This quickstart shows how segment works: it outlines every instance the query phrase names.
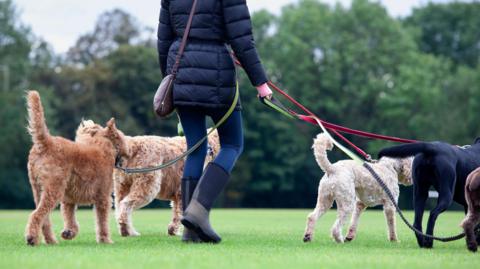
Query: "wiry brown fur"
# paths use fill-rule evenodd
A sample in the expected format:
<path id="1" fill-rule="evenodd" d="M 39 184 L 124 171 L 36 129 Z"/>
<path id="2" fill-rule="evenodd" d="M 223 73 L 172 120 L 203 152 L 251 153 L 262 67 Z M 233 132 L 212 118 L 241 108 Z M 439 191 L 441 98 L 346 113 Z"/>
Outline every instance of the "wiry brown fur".
<path id="1" fill-rule="evenodd" d="M 372 206 L 383 205 L 385 216 L 387 221 L 388 233 L 388 237 L 390 241 L 397 241 L 396 225 L 395 220 L 395 208 L 393 204 L 382 189 L 368 171 L 360 164 L 353 160 L 343 160 L 333 164 L 328 160 L 326 151 L 332 149 L 334 145 L 330 139 L 326 134 L 319 134 L 315 140 L 313 146 L 315 158 L 320 167 L 325 173 L 319 184 L 317 205 L 313 212 L 308 215 L 304 238 L 304 242 L 312 241 L 316 222 L 324 213 L 332 207 L 334 200 L 337 205 L 337 211 L 338 217 L 331 230 L 332 237 L 336 242 L 341 243 L 345 242 L 342 233 L 342 228 L 350 215 L 352 215 L 350 228 L 346 240 L 350 241 L 355 238 L 359 219 L 361 214 L 367 207 Z M 413 158 L 402 159 L 382 158 L 378 162 L 371 165 L 382 178 L 385 183 L 397 200 L 399 195 L 399 183 L 406 185 L 412 185 L 411 170 Z"/>
<path id="2" fill-rule="evenodd" d="M 465 189 L 465 196 L 468 206 L 468 211 L 467 215 L 463 221 L 461 225 L 464 229 L 466 236 L 466 241 L 468 249 L 476 253 L 480 239 L 480 234 L 475 235 L 475 229 L 480 223 L 480 168 L 478 168 L 469 175 L 466 182 Z"/>
<path id="3" fill-rule="evenodd" d="M 97 241 L 103 243 L 111 243 L 108 226 L 108 215 L 111 204 L 111 194 L 113 183 L 112 176 L 115 159 L 117 155 L 128 155 L 125 146 L 119 138 L 113 118 L 107 123 L 108 127 L 100 130 L 100 134 L 94 142 L 89 145 L 76 143 L 61 137 L 51 136 L 45 122 L 42 104 L 38 92 L 30 91 L 27 95 L 27 99 L 29 119 L 29 131 L 32 137 L 33 145 L 30 151 L 28 162 L 28 174 L 34 197 L 36 208 L 30 215 L 26 229 L 26 243 L 33 246 L 39 244 L 40 230 L 41 227 L 47 245 L 58 243 L 53 233 L 49 216 L 58 203 L 62 201 L 62 211 L 66 225 L 61 236 L 66 239 L 73 239 L 78 232 L 78 225 L 75 219 L 74 212 L 77 204 L 94 204 L 97 218 Z"/>
<path id="4" fill-rule="evenodd" d="M 121 236 L 136 236 L 140 235 L 134 228 L 132 222 L 132 216 L 133 210 L 138 209 L 147 205 L 155 199 L 171 201 L 172 211 L 172 219 L 168 227 L 168 235 L 174 235 L 178 234 L 180 225 L 180 220 L 182 212 L 181 195 L 181 182 L 184 166 L 184 160 L 182 159 L 174 165 L 162 170 L 143 174 L 127 174 L 120 170 L 114 170 L 114 177 L 115 201 L 116 218 Z M 152 167 L 160 165 L 180 155 L 186 151 L 186 142 L 184 137 L 135 136 L 137 137 L 125 136 L 125 142 L 131 154 L 131 158 L 124 158 L 122 161 L 122 166 L 132 168 L 137 168 Z M 90 121 L 86 121 L 77 133 L 76 141 L 88 141 L 89 135 L 95 128 L 89 127 L 93 123 Z M 209 144 L 213 151 L 210 157 L 215 156 L 219 150 L 219 139 L 216 130 L 209 138 Z"/>

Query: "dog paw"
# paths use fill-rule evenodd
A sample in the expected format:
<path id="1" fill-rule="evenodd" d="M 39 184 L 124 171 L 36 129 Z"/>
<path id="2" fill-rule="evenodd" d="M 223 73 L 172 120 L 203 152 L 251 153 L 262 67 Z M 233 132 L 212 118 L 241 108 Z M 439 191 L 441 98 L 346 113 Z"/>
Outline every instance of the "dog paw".
<path id="1" fill-rule="evenodd" d="M 134 230 L 133 229 L 130 233 L 130 236 L 135 237 L 137 237 L 141 235 L 140 233 Z"/>
<path id="2" fill-rule="evenodd" d="M 396 243 L 401 242 L 397 239 L 399 238 L 393 237 L 389 237 L 389 241 L 393 243 Z"/>
<path id="3" fill-rule="evenodd" d="M 477 252 L 478 248 L 477 244 L 468 244 L 467 246 L 469 251 L 470 250 L 472 252 Z"/>
<path id="4" fill-rule="evenodd" d="M 332 232 L 331 236 L 336 243 L 344 243 L 344 240 L 342 235 L 337 231 L 332 231 Z"/>
<path id="5" fill-rule="evenodd" d="M 178 233 L 178 227 L 171 225 L 169 225 L 168 228 L 168 235 L 171 236 L 176 236 Z"/>
<path id="6" fill-rule="evenodd" d="M 128 224 L 122 223 L 119 224 L 120 228 L 120 233 L 122 237 L 127 237 L 131 235 L 129 231 L 129 229 L 127 225 Z"/>
<path id="7" fill-rule="evenodd" d="M 433 240 L 428 238 L 425 238 L 423 243 L 423 247 L 429 249 L 433 248 Z"/>
<path id="8" fill-rule="evenodd" d="M 305 234 L 303 240 L 304 243 L 307 243 L 312 241 L 312 235 L 310 234 Z"/>
<path id="9" fill-rule="evenodd" d="M 61 233 L 61 237 L 66 240 L 72 240 L 76 235 L 76 233 L 71 230 L 65 230 Z"/>
<path id="10" fill-rule="evenodd" d="M 53 245 L 58 244 L 58 241 L 53 237 L 51 238 L 45 238 L 45 240 L 46 244 Z"/>
<path id="11" fill-rule="evenodd" d="M 35 246 L 39 244 L 39 240 L 38 237 L 35 237 L 31 235 L 27 235 L 26 238 L 27 245 L 31 246 Z"/>
<path id="12" fill-rule="evenodd" d="M 354 240 L 354 237 L 350 237 L 348 235 L 345 239 L 346 242 L 350 242 Z"/>
<path id="13" fill-rule="evenodd" d="M 113 244 L 114 242 L 109 238 L 101 238 L 97 240 L 98 243 L 105 244 Z"/>

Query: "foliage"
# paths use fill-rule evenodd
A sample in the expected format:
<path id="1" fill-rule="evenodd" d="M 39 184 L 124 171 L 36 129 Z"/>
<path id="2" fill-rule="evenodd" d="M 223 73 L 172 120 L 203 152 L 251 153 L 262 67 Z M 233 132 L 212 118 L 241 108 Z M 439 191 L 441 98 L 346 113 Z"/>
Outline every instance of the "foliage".
<path id="1" fill-rule="evenodd" d="M 477 0 L 470 3 L 456 1 L 449 4 L 441 4 L 429 3 L 424 7 L 414 9 L 413 14 L 405 20 L 405 25 L 412 28 L 419 47 L 423 52 L 446 57 L 453 60 L 456 64 L 465 65 L 472 67 L 478 66 L 480 62 L 480 15 L 480 4 Z"/>

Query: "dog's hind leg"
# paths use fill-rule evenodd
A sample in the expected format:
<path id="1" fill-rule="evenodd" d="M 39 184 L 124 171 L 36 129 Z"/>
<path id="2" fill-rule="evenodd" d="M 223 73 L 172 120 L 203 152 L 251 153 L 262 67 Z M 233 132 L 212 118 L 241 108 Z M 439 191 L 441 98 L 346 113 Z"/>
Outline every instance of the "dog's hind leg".
<path id="1" fill-rule="evenodd" d="M 61 206 L 61 211 L 63 216 L 64 222 L 64 228 L 61 234 L 61 237 L 66 240 L 70 240 L 74 238 L 75 238 L 79 231 L 79 226 L 75 216 L 75 212 L 77 207 L 75 204 L 67 203 L 62 203 Z"/>
<path id="2" fill-rule="evenodd" d="M 46 188 L 42 193 L 40 198 L 38 204 L 37 208 L 32 212 L 29 218 L 26 229 L 26 234 L 25 238 L 28 245 L 34 246 L 39 244 L 39 238 L 40 228 L 42 228 L 45 221 L 47 217 L 55 207 L 62 196 L 62 192 L 57 189 L 50 188 Z"/>
<path id="3" fill-rule="evenodd" d="M 447 162 L 443 162 L 437 161 L 435 175 L 440 182 L 439 195 L 436 207 L 430 211 L 430 214 L 427 225 L 426 234 L 430 235 L 434 235 L 434 229 L 436 221 L 439 215 L 446 210 L 452 204 L 453 200 L 453 191 L 455 187 L 456 175 L 455 169 Z M 433 239 L 429 238 L 425 238 L 423 246 L 427 248 L 433 248 Z"/>
<path id="4" fill-rule="evenodd" d="M 108 217 L 111 206 L 110 196 L 106 196 L 105 199 L 101 199 L 95 203 L 96 223 L 96 234 L 97 242 L 100 243 L 110 244 L 114 242 L 110 238 L 109 228 L 108 221 Z"/>
<path id="5" fill-rule="evenodd" d="M 347 222 L 348 218 L 349 218 L 354 210 L 355 204 L 355 193 L 350 197 L 343 197 L 342 199 L 336 198 L 337 206 L 337 218 L 331 230 L 331 234 L 333 239 L 338 243 L 343 243 L 344 241 L 342 231 L 343 227 Z"/>
<path id="6" fill-rule="evenodd" d="M 419 169 L 414 169 L 413 177 L 414 185 L 413 183 L 414 195 L 414 221 L 413 225 L 417 230 L 422 231 L 422 223 L 425 206 L 428 196 L 430 185 L 426 182 L 427 178 L 426 177 L 430 175 L 427 173 L 421 174 Z M 424 237 L 416 232 L 415 234 L 419 247 L 423 247 L 424 241 Z"/>
<path id="7" fill-rule="evenodd" d="M 308 215 L 306 227 L 303 240 L 304 242 L 308 242 L 312 241 L 315 229 L 316 223 L 321 216 L 328 210 L 332 207 L 334 198 L 332 192 L 331 194 L 329 189 L 324 187 L 325 185 L 322 181 L 319 186 L 317 203 L 315 209 Z"/>
<path id="8" fill-rule="evenodd" d="M 36 207 L 38 207 L 41 197 L 42 189 L 41 191 L 41 186 L 37 183 L 37 179 L 34 175 L 33 171 L 33 167 L 30 162 L 28 165 L 28 173 L 31 185 L 34 198 L 34 200 Z M 56 239 L 52 230 L 52 226 L 51 222 L 50 217 L 51 216 L 47 215 L 44 220 L 43 224 L 42 225 L 42 232 L 46 243 L 49 244 L 55 244 L 59 242 Z"/>
<path id="9" fill-rule="evenodd" d="M 172 213 L 172 219 L 169 225 L 168 226 L 168 233 L 170 236 L 174 236 L 178 234 L 180 226 L 180 220 L 182 216 L 182 211 L 181 194 L 176 194 L 174 198 L 175 199 L 171 201 Z"/>
<path id="10" fill-rule="evenodd" d="M 52 227 L 50 216 L 50 214 L 48 214 L 45 218 L 42 227 L 42 232 L 46 243 L 49 244 L 57 244 L 58 242 L 55 237 Z"/>
<path id="11" fill-rule="evenodd" d="M 346 241 L 350 241 L 354 240 L 356 236 L 359 219 L 362 213 L 363 213 L 367 206 L 362 202 L 361 201 L 357 201 L 356 204 L 356 208 L 355 206 L 354 212 L 352 216 L 351 223 L 348 233 L 345 239 Z"/>

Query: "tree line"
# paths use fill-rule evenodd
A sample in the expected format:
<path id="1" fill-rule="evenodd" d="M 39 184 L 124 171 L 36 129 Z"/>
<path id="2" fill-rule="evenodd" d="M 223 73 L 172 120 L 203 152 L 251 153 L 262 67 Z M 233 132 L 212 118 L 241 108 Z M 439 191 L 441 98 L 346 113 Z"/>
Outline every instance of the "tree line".
<path id="1" fill-rule="evenodd" d="M 480 133 L 479 115 L 480 99 L 480 2 L 465 3 L 430 4 L 416 9 L 406 18 L 392 18 L 380 3 L 364 0 L 354 0 L 350 7 L 332 6 L 313 0 L 302 0 L 286 7 L 277 15 L 262 10 L 252 15 L 257 46 L 270 79 L 322 118 L 332 122 L 367 131 L 427 141 L 441 140 L 460 145 L 472 143 Z M 117 9 L 106 12 L 99 17 L 94 29 L 79 38 L 64 56 L 56 54 L 49 43 L 39 38 L 20 19 L 14 2 L 8 0 L 0 2 L 0 186 L 0 208 L 32 208 L 33 204 L 26 171 L 27 157 L 31 142 L 26 130 L 25 89 L 36 89 L 41 92 L 51 133 L 73 139 L 75 130 L 82 117 L 103 123 L 111 117 L 116 117 L 119 128 L 129 135 L 176 135 L 176 117 L 165 121 L 155 118 L 152 109 L 152 97 L 161 79 L 153 29 L 146 28 L 127 12 Z M 243 72 L 239 70 L 245 129 L 245 151 L 235 170 L 228 188 L 219 202 L 222 207 L 312 207 L 315 202 L 318 182 L 322 175 L 311 153 L 312 138 L 321 130 L 304 123 L 287 119 L 262 105 Z M 354 142 L 373 155 L 389 143 L 348 136 Z M 411 206 L 411 189 L 404 187 L 400 202 L 403 209 Z M 346 157 L 334 150 L 330 155 L 332 161 Z"/>

